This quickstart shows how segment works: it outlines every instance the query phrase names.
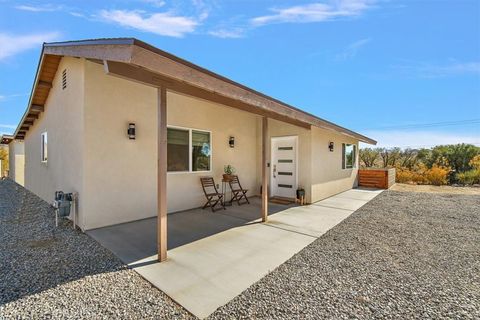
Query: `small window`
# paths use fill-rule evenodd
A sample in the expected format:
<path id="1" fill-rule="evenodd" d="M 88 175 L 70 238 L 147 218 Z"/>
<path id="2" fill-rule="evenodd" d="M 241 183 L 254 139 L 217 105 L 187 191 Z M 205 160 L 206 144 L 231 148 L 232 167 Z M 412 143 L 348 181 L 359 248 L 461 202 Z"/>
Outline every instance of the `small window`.
<path id="1" fill-rule="evenodd" d="M 202 131 L 192 130 L 192 171 L 210 171 L 210 133 Z"/>
<path id="2" fill-rule="evenodd" d="M 188 130 L 168 128 L 167 131 L 167 170 L 170 172 L 185 172 L 189 171 L 189 132 Z"/>
<path id="3" fill-rule="evenodd" d="M 47 132 L 43 132 L 41 135 L 41 162 L 47 162 L 48 158 L 48 145 Z"/>
<path id="4" fill-rule="evenodd" d="M 211 171 L 211 132 L 191 129 L 177 128 L 170 127 L 172 128 L 167 128 L 167 172 L 190 172 Z"/>
<path id="5" fill-rule="evenodd" d="M 343 169 L 350 169 L 355 167 L 356 163 L 356 145 L 350 144 L 344 144 L 342 145 L 343 161 Z"/>

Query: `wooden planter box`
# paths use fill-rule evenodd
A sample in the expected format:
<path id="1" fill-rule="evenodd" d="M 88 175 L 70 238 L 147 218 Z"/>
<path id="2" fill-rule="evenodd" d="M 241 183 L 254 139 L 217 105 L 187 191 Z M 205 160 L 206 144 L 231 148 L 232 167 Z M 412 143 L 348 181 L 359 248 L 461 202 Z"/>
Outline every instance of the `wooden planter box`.
<path id="1" fill-rule="evenodd" d="M 359 186 L 364 187 L 388 189 L 395 184 L 395 174 L 396 176 L 395 168 L 386 169 L 380 168 L 370 169 L 370 168 L 358 169 Z"/>

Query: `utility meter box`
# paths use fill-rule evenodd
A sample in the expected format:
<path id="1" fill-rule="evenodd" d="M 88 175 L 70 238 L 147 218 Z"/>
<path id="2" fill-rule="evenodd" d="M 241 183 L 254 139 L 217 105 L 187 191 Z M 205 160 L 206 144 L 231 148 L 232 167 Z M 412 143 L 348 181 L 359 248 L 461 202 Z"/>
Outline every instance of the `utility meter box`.
<path id="1" fill-rule="evenodd" d="M 65 217 L 70 215 L 71 203 L 73 199 L 73 197 L 72 193 L 65 193 L 61 191 L 56 191 L 55 194 L 55 200 L 58 210 L 58 215 L 62 217 Z"/>

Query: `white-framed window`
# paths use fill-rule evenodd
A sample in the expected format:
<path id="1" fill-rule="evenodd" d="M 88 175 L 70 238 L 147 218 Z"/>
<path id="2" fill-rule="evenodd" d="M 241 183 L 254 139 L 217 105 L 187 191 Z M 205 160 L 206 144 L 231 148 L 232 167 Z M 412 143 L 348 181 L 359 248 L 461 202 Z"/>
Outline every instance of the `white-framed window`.
<path id="1" fill-rule="evenodd" d="M 41 132 L 41 162 L 46 163 L 48 159 L 48 139 L 47 132 L 43 132 L 42 134 Z"/>
<path id="2" fill-rule="evenodd" d="M 343 155 L 342 164 L 342 168 L 344 169 L 348 169 L 355 168 L 356 166 L 356 145 L 352 144 L 342 144 L 342 157 Z"/>
<path id="3" fill-rule="evenodd" d="M 211 171 L 212 156 L 211 137 L 211 131 L 169 126 L 167 129 L 167 171 L 171 173 L 174 172 L 207 172 Z"/>

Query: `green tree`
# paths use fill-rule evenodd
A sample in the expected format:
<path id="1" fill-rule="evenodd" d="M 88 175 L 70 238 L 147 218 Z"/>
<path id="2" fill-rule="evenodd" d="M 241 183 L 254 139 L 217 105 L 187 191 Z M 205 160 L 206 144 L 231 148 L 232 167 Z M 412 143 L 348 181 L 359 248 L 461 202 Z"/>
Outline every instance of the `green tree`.
<path id="1" fill-rule="evenodd" d="M 374 149 L 379 152 L 381 160 L 382 160 L 382 165 L 384 168 L 391 167 L 395 167 L 401 157 L 401 153 L 402 153 L 401 149 L 397 147 L 393 148 L 378 148 Z"/>
<path id="2" fill-rule="evenodd" d="M 9 168 L 9 161 L 8 148 L 4 147 L 5 146 L 0 146 L 0 159 L 2 163 L 2 167 L 0 167 L 0 178 Z"/>
<path id="3" fill-rule="evenodd" d="M 361 162 L 361 166 L 368 167 L 374 167 L 379 157 L 379 153 L 378 149 L 366 148 L 362 148 L 359 153 L 359 157 Z"/>
<path id="4" fill-rule="evenodd" d="M 431 156 L 426 160 L 426 165 L 430 168 L 434 165 L 444 166 L 447 165 L 449 166 L 458 173 L 467 171 L 472 169 L 470 162 L 474 157 L 480 154 L 480 148 L 470 144 L 463 144 L 449 145 L 443 145 L 434 147 L 431 152 Z"/>
<path id="5" fill-rule="evenodd" d="M 402 151 L 401 152 L 400 157 L 398 165 L 403 168 L 414 169 L 412 168 L 416 167 L 419 161 L 419 151 L 415 149 L 408 148 Z"/>

